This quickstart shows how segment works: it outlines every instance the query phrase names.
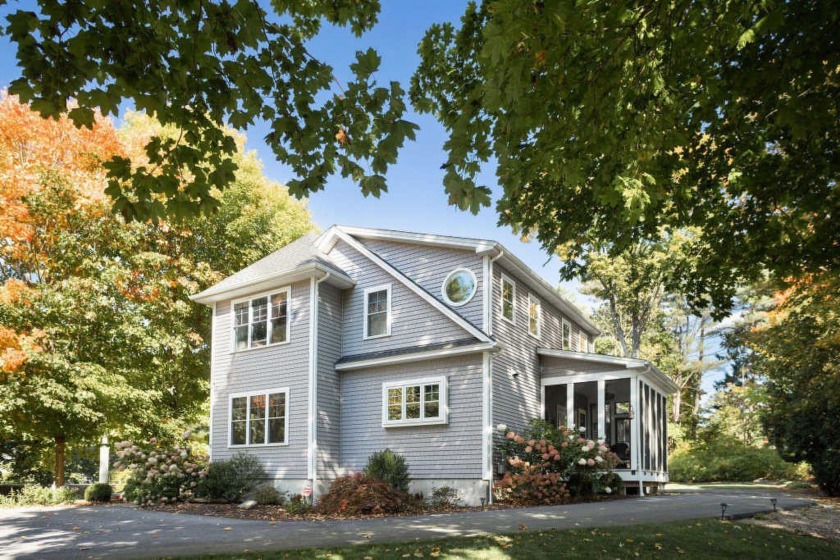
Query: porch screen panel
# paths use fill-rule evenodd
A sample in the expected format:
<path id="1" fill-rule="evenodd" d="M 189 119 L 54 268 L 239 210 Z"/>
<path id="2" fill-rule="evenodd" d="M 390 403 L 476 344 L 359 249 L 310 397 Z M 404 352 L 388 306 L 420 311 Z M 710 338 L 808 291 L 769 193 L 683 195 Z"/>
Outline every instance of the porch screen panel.
<path id="1" fill-rule="evenodd" d="M 656 405 L 656 439 L 655 443 L 656 447 L 656 467 L 658 471 L 662 471 L 662 453 L 661 436 L 662 432 L 661 411 L 661 405 L 660 394 L 658 391 L 654 391 L 654 401 Z"/>
<path id="2" fill-rule="evenodd" d="M 651 424 L 651 470 L 658 470 L 659 453 L 658 448 L 658 443 L 659 425 L 657 419 L 658 406 L 657 393 L 653 388 L 649 386 L 648 389 L 650 393 L 650 408 L 652 421 Z"/>

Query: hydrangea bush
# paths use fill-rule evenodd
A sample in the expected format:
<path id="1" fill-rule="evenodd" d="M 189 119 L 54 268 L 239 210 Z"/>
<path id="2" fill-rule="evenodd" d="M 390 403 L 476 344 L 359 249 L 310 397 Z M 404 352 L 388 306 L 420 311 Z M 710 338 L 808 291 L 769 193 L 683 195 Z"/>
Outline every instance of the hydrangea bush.
<path id="1" fill-rule="evenodd" d="M 204 457 L 195 456 L 186 442 L 190 435 L 185 433 L 181 445 L 166 446 L 160 445 L 154 437 L 145 448 L 128 441 L 116 443 L 116 453 L 118 460 L 114 466 L 119 469 L 126 469 L 131 472 L 124 489 L 124 498 L 140 505 L 153 505 L 159 503 L 172 503 L 189 499 L 195 494 L 197 488 L 206 476 L 206 461 Z"/>
<path id="2" fill-rule="evenodd" d="M 609 493 L 613 491 L 615 484 L 599 485 L 597 481 L 612 470 L 619 462 L 618 456 L 611 452 L 604 441 L 587 439 L 583 428 L 560 426 L 556 428 L 543 420 L 533 420 L 522 435 L 502 425 L 498 426 L 504 437 L 499 447 L 508 466 L 505 476 L 496 485 L 496 499 L 522 503 L 560 503 L 568 499 L 570 495 L 580 495 L 600 490 Z"/>

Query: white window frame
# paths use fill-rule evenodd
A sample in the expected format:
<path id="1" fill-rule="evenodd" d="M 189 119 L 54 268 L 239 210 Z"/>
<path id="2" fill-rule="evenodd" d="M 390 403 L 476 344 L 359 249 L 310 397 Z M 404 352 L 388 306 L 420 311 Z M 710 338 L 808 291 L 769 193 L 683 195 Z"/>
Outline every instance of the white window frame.
<path id="1" fill-rule="evenodd" d="M 368 340 L 382 338 L 391 336 L 392 318 L 392 285 L 390 283 L 364 289 L 363 308 L 363 340 Z M 371 293 L 375 293 L 381 291 L 387 291 L 387 305 L 386 328 L 386 332 L 383 334 L 368 336 L 368 298 Z"/>
<path id="2" fill-rule="evenodd" d="M 458 267 L 450 272 L 445 278 L 441 286 L 441 294 L 444 301 L 451 307 L 460 307 L 466 305 L 476 296 L 478 285 L 476 274 L 471 269 L 464 267 Z M 452 276 L 461 272 L 466 272 L 471 276 L 473 283 L 473 289 L 468 297 L 463 302 L 453 302 L 448 296 L 446 289 L 448 283 Z"/>
<path id="3" fill-rule="evenodd" d="M 572 349 L 572 331 L 573 333 L 572 325 L 569 321 L 563 318 L 561 322 L 561 349 L 571 351 Z M 568 338 L 566 340 L 565 331 L 568 326 Z"/>
<path id="4" fill-rule="evenodd" d="M 228 396 L 228 448 L 252 448 L 288 446 L 289 444 L 290 392 L 288 387 L 237 393 L 230 393 Z M 285 397 L 284 442 L 268 443 L 247 443 L 250 436 L 250 411 L 251 397 L 261 395 L 266 397 L 265 437 L 267 441 L 269 433 L 268 424 L 268 407 L 269 395 L 283 393 Z M 246 398 L 246 444 L 233 444 L 232 439 L 233 427 L 232 420 L 233 400 L 236 398 Z"/>
<path id="5" fill-rule="evenodd" d="M 541 339 L 541 330 L 542 316 L 541 301 L 532 294 L 528 294 L 528 332 L 530 336 L 537 339 Z M 536 304 L 536 333 L 531 331 L 531 306 Z"/>
<path id="6" fill-rule="evenodd" d="M 382 426 L 387 428 L 434 425 L 443 425 L 448 424 L 448 396 L 447 377 L 443 376 L 416 379 L 382 382 Z M 421 405 L 421 417 L 417 419 L 405 419 L 406 404 L 405 399 L 405 391 L 406 387 L 421 385 L 420 401 Z M 438 417 L 425 419 L 425 392 L 422 387 L 429 384 L 438 384 L 439 390 L 438 400 L 440 413 Z M 402 420 L 388 420 L 388 391 L 395 388 L 402 388 Z"/>
<path id="7" fill-rule="evenodd" d="M 291 290 L 291 286 L 284 286 L 284 287 L 238 299 L 232 300 L 230 304 L 231 328 L 231 353 L 243 352 L 284 345 L 290 343 L 291 339 L 292 305 Z M 272 327 L 271 319 L 271 297 L 286 292 L 287 303 L 286 339 L 280 342 L 270 343 Z M 268 307 L 266 344 L 262 346 L 251 346 L 252 338 L 252 306 L 251 302 L 262 297 L 266 297 L 268 301 Z M 236 304 L 245 303 L 246 301 L 248 305 L 248 347 L 243 349 L 236 349 L 236 319 L 235 310 Z"/>
<path id="8" fill-rule="evenodd" d="M 500 317 L 505 321 L 513 325 L 516 325 L 516 282 L 505 274 L 501 274 L 500 283 Z M 504 294 L 504 287 L 505 281 L 513 286 L 512 295 L 512 318 L 507 318 L 504 313 L 504 305 L 505 301 Z"/>

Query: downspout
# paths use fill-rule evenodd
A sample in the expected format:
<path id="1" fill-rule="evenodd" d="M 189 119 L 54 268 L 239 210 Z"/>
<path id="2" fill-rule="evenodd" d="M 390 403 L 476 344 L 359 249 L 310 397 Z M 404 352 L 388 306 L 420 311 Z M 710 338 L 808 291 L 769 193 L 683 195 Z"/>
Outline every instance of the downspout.
<path id="1" fill-rule="evenodd" d="M 330 277 L 331 273 L 327 271 L 324 277 L 317 280 L 312 276 L 310 283 L 310 347 L 309 390 L 309 413 L 308 417 L 309 429 L 308 462 L 308 477 L 311 481 L 312 487 L 312 503 L 314 504 L 316 496 L 317 472 L 317 391 L 318 365 L 318 338 L 319 285 Z"/>
<path id="2" fill-rule="evenodd" d="M 493 504 L 494 488 L 493 455 L 493 372 L 492 367 L 493 361 L 492 356 L 488 351 L 483 359 L 485 369 L 484 382 L 485 398 L 484 402 L 486 410 L 485 425 L 485 446 L 487 457 L 487 468 L 489 472 L 488 483 L 488 504 Z M 486 259 L 485 276 L 485 303 L 484 307 L 485 313 L 485 333 L 492 337 L 493 315 L 493 263 L 504 255 L 504 251 L 499 249 L 499 254 L 492 258 Z"/>

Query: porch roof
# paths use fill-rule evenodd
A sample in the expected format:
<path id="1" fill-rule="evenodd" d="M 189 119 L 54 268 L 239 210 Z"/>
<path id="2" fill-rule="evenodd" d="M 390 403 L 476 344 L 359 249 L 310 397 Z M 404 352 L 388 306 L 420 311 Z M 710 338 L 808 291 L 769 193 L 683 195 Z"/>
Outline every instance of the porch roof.
<path id="1" fill-rule="evenodd" d="M 680 389 L 674 381 L 660 370 L 650 361 L 641 359 L 612 356 L 602 354 L 581 352 L 547 348 L 537 348 L 537 354 L 544 357 L 591 362 L 612 365 L 626 369 L 640 369 L 642 374 L 647 375 L 658 382 L 669 394 L 674 394 Z"/>

